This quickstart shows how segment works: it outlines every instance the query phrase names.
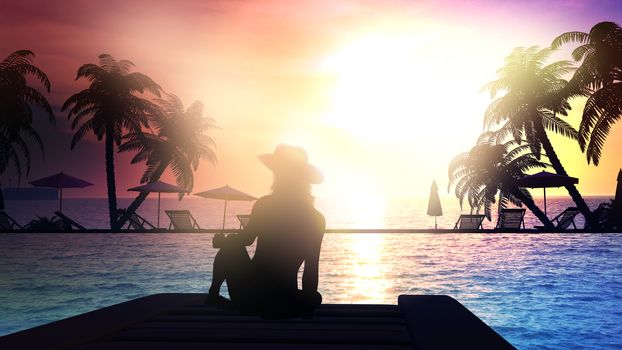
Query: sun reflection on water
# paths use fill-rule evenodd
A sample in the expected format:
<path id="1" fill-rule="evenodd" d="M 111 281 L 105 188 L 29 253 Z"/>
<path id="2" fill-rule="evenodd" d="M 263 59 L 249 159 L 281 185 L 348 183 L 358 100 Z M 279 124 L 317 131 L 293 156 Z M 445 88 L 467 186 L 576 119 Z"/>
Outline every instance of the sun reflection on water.
<path id="1" fill-rule="evenodd" d="M 381 303 L 386 301 L 387 290 L 390 288 L 390 283 L 386 278 L 386 266 L 383 261 L 383 253 L 385 244 L 384 237 L 378 235 L 352 234 L 347 236 L 343 246 L 342 269 L 339 274 L 344 277 L 340 279 L 339 288 L 342 292 L 339 296 L 340 302 L 347 303 Z"/>

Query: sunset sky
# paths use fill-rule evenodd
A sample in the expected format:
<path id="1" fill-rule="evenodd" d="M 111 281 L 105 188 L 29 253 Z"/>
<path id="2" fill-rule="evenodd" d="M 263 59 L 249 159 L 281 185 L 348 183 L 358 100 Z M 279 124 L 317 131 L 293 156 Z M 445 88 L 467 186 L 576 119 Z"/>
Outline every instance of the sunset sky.
<path id="1" fill-rule="evenodd" d="M 81 196 L 105 196 L 104 145 L 91 137 L 69 152 L 70 129 L 59 107 L 65 99 L 86 86 L 85 81 L 74 81 L 79 65 L 96 62 L 101 52 L 135 62 L 135 70 L 150 76 L 167 91 L 178 95 L 187 106 L 199 99 L 220 128 L 210 133 L 217 143 L 218 164 L 214 167 L 204 162 L 196 175 L 194 192 L 227 184 L 258 196 L 269 192 L 272 174 L 256 159 L 257 154 L 272 152 L 279 142 L 305 146 L 312 162 L 324 172 L 326 181 L 314 191 L 319 196 L 376 200 L 383 197 L 427 196 L 432 180 L 436 180 L 442 193 L 446 194 L 448 161 L 459 153 L 469 150 L 482 130 L 482 117 L 491 97 L 479 89 L 492 79 L 505 58 L 516 46 L 548 46 L 554 37 L 569 30 L 588 31 L 595 23 L 606 20 L 622 23 L 622 5 L 616 0 L 584 1 L 326 1 L 242 1 L 145 1 L 3 1 L 0 10 L 0 57 L 19 49 L 30 49 L 36 53 L 35 64 L 47 73 L 52 83 L 51 101 L 57 112 L 56 128 L 40 123 L 46 146 L 45 161 L 35 161 L 29 181 L 61 170 L 97 184 L 91 188 L 66 193 Z M 610 134 L 600 166 L 588 165 L 577 144 L 554 136 L 554 143 L 569 174 L 580 178 L 579 190 L 586 194 L 613 194 L 618 170 L 621 166 L 622 130 L 618 124 Z M 144 166 L 130 166 L 128 156 L 116 156 L 118 196 L 132 196 L 125 189 L 137 185 Z M 568 120 L 578 127 L 582 102 L 577 100 L 575 112 Z M 567 50 L 556 57 L 568 59 Z"/>

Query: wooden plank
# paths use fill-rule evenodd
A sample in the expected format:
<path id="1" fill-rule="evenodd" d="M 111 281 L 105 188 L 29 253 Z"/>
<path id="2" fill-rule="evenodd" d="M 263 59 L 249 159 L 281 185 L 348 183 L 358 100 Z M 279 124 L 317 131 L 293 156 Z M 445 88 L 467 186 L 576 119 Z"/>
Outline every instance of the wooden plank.
<path id="1" fill-rule="evenodd" d="M 0 349 L 70 349 L 78 345 L 104 338 L 132 324 L 140 322 L 150 317 L 164 313 L 168 310 L 186 304 L 199 304 L 205 299 L 205 294 L 186 294 L 165 293 L 147 296 L 54 322 L 5 336 L 0 337 Z"/>
<path id="2" fill-rule="evenodd" d="M 392 304 L 323 304 L 318 308 L 322 310 L 327 309 L 364 309 L 385 310 L 399 310 L 399 306 Z"/>
<path id="3" fill-rule="evenodd" d="M 394 304 L 321 304 L 318 309 L 370 309 L 395 310 L 399 310 L 398 306 Z M 211 305 L 201 304 L 194 304 L 190 305 L 185 305 L 176 309 L 197 309 L 195 308 L 204 309 L 219 309 L 216 307 Z"/>
<path id="4" fill-rule="evenodd" d="M 409 345 L 412 341 L 405 327 L 403 331 L 365 331 L 323 330 L 319 331 L 306 329 L 284 332 L 277 329 L 254 330 L 248 329 L 243 332 L 236 329 L 129 329 L 121 331 L 113 336 L 111 340 L 154 341 L 179 342 L 196 341 L 209 342 L 254 343 L 285 343 L 316 344 L 320 343 L 335 344 L 380 344 Z"/>
<path id="5" fill-rule="evenodd" d="M 346 308 L 342 309 L 332 308 L 325 308 L 327 309 L 320 308 L 313 313 L 314 317 L 359 317 L 363 318 L 368 317 L 397 317 L 401 318 L 402 316 L 398 309 L 366 309 Z M 168 314 L 173 315 L 202 315 L 209 316 L 230 315 L 234 314 L 239 315 L 243 315 L 234 311 L 209 308 L 177 308 L 169 311 Z"/>
<path id="6" fill-rule="evenodd" d="M 231 323 L 254 322 L 260 321 L 265 322 L 281 322 L 283 321 L 267 320 L 262 320 L 255 316 L 229 316 L 225 318 L 218 316 L 196 315 L 162 315 L 150 319 L 154 321 L 173 322 L 227 322 Z M 294 323 L 307 323 L 312 322 L 335 323 L 371 324 L 405 324 L 405 320 L 403 318 L 391 317 L 367 317 L 363 318 L 349 317 L 341 317 L 337 318 L 333 317 L 317 317 L 317 316 L 309 320 L 305 319 L 289 319 L 285 322 Z"/>
<path id="7" fill-rule="evenodd" d="M 251 349 L 255 350 L 296 348 L 309 350 L 324 349 L 344 350 L 397 349 L 412 348 L 420 350 L 437 349 L 515 349 L 510 344 L 455 300 L 446 296 L 399 296 L 398 307 L 394 305 L 322 305 L 313 319 L 262 320 L 257 316 L 250 316 L 221 310 L 203 305 L 205 294 L 157 294 L 70 318 L 0 338 L 0 349 L 75 349 L 79 347 L 84 350 L 114 349 L 119 350 L 156 349 L 179 349 L 183 350 L 204 349 Z"/>
<path id="8" fill-rule="evenodd" d="M 359 317 L 363 318 L 370 317 L 393 317 L 400 318 L 403 316 L 399 310 L 371 310 L 347 309 L 341 310 L 319 309 L 314 312 L 314 316 L 321 317 Z"/>
<path id="9" fill-rule="evenodd" d="M 90 344 L 80 347 L 79 350 L 184 350 L 208 350 L 212 349 L 225 350 L 289 350 L 293 349 L 302 350 L 404 350 L 412 350 L 411 345 L 380 345 L 382 346 L 367 344 L 310 344 L 276 343 L 227 343 L 179 342 L 175 343 L 161 342 L 140 342 L 116 341 L 114 342 L 109 342 Z"/>
<path id="10" fill-rule="evenodd" d="M 512 345 L 457 301 L 449 296 L 439 295 L 401 295 L 398 299 L 398 304 L 404 315 L 413 341 L 413 347 L 418 350 L 462 350 L 478 349 L 501 350 L 516 350 Z"/>
<path id="11" fill-rule="evenodd" d="M 334 323 L 312 322 L 305 323 L 291 322 L 267 322 L 259 320 L 255 322 L 221 322 L 217 321 L 209 322 L 145 322 L 130 327 L 130 329 L 194 329 L 236 329 L 241 331 L 248 330 L 276 330 L 285 331 L 302 329 L 316 331 L 328 330 L 332 331 L 341 330 L 349 331 L 353 330 L 360 331 L 386 331 L 407 332 L 406 324 L 385 324 L 371 323 L 367 324 L 353 323 Z"/>

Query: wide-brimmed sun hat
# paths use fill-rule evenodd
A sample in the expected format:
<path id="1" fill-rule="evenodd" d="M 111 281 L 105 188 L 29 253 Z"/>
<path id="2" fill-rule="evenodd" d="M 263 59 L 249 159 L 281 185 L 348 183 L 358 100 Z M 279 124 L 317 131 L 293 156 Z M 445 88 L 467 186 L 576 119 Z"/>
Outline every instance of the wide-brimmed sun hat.
<path id="1" fill-rule="evenodd" d="M 275 174 L 289 174 L 293 176 L 303 176 L 306 181 L 311 184 L 318 184 L 323 182 L 324 178 L 321 172 L 314 166 L 309 164 L 307 152 L 301 147 L 283 144 L 279 144 L 275 149 L 274 153 L 264 154 L 258 156 L 261 162 Z"/>

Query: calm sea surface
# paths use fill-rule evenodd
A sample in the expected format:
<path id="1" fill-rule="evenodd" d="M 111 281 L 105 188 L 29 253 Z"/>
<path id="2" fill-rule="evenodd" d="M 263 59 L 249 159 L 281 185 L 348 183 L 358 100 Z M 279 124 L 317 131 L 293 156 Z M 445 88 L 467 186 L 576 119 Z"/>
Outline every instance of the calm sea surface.
<path id="1" fill-rule="evenodd" d="M 447 294 L 457 299 L 519 349 L 622 349 L 622 234 L 431 234 L 329 234 L 325 236 L 320 265 L 320 289 L 327 303 L 395 303 L 399 294 Z M 205 292 L 209 284 L 211 265 L 215 252 L 211 247 L 212 234 L 0 234 L 0 335 L 9 333 L 142 296 L 163 292 Z M 325 213 L 329 228 L 432 228 L 435 220 L 425 215 L 427 199 L 394 200 L 383 203 L 342 202 L 318 199 L 317 207 Z M 175 199 L 163 199 L 162 208 L 182 208 L 191 210 L 202 227 L 221 227 L 223 202 L 190 198 L 180 202 Z M 106 227 L 106 201 L 101 199 L 69 199 L 64 203 L 65 213 L 87 227 Z M 56 208 L 56 203 L 47 201 L 33 202 L 7 201 L 8 212 L 21 223 L 26 223 L 36 215 L 49 216 Z M 454 199 L 443 200 L 444 216 L 439 217 L 439 227 L 452 227 L 460 211 Z M 228 209 L 227 227 L 237 227 L 235 215 L 249 212 L 251 203 L 231 203 Z M 564 198 L 549 198 L 549 216 L 554 216 L 572 203 Z M 149 199 L 139 211 L 150 221 L 156 222 L 156 202 Z M 590 205 L 595 206 L 606 198 L 588 198 Z M 161 226 L 169 226 L 165 214 L 161 219 Z M 526 226 L 536 224 L 530 215 Z M 485 226 L 493 227 L 494 223 L 485 222 Z"/>

